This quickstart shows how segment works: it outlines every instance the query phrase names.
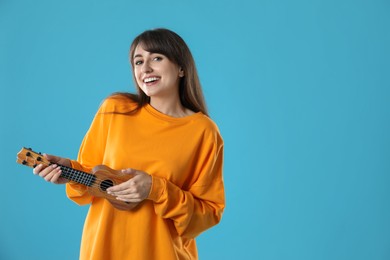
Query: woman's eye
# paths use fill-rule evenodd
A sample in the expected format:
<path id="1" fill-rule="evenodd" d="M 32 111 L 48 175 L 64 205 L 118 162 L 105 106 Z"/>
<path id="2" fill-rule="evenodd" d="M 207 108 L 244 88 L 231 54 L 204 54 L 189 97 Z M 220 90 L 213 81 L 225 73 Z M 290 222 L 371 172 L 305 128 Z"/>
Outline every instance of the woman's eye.
<path id="1" fill-rule="evenodd" d="M 161 61 L 163 58 L 159 56 L 155 57 L 152 59 L 155 61 Z"/>
<path id="2" fill-rule="evenodd" d="M 138 65 L 142 64 L 142 61 L 138 60 L 139 61 L 134 61 L 135 66 L 136 65 Z"/>

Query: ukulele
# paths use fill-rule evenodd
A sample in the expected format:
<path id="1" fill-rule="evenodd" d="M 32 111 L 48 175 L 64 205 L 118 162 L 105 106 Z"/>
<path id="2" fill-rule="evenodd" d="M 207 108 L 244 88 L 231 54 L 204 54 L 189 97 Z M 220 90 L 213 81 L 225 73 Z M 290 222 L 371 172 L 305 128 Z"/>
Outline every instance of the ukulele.
<path id="1" fill-rule="evenodd" d="M 104 165 L 98 165 L 93 168 L 91 173 L 88 173 L 64 166 L 59 165 L 62 171 L 60 177 L 86 186 L 90 195 L 107 199 L 114 207 L 120 210 L 130 210 L 136 207 L 140 203 L 131 203 L 117 200 L 115 196 L 110 195 L 105 191 L 110 187 L 116 185 L 131 179 L 134 176 L 130 174 L 125 174 L 120 171 L 114 170 Z M 45 168 L 53 164 L 45 158 L 41 153 L 34 152 L 31 148 L 27 148 L 23 147 L 17 155 L 17 163 L 34 168 L 41 163 Z"/>

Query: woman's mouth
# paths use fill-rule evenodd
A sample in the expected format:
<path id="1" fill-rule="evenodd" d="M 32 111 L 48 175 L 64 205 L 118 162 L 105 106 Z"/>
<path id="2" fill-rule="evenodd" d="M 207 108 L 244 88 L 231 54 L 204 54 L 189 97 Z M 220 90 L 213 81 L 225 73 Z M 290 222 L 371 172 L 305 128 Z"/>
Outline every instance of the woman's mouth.
<path id="1" fill-rule="evenodd" d="M 150 85 L 156 82 L 161 78 L 157 77 L 153 76 L 155 77 L 148 77 L 143 79 L 143 82 L 148 85 Z"/>

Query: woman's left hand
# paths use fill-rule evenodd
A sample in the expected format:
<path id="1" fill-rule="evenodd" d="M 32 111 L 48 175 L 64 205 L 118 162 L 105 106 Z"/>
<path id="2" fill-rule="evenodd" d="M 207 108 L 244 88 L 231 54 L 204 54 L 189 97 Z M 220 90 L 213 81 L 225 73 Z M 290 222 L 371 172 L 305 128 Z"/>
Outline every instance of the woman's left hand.
<path id="1" fill-rule="evenodd" d="M 152 183 L 152 177 L 148 174 L 144 172 L 137 170 L 128 168 L 130 169 L 123 169 L 122 172 L 135 175 L 129 180 L 118 185 L 113 186 L 107 189 L 107 193 L 113 196 L 116 196 L 117 199 L 123 201 L 135 203 L 136 202 L 140 202 L 146 199 L 149 195 Z"/>

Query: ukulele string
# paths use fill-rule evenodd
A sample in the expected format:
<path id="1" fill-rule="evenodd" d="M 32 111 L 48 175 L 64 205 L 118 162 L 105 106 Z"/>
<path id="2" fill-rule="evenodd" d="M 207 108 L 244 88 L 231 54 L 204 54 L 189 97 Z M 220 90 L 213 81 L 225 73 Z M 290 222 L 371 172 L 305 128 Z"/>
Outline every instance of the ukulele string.
<path id="1" fill-rule="evenodd" d="M 71 181 L 73 181 L 79 184 L 81 184 L 85 186 L 98 189 L 107 194 L 109 195 L 111 195 L 107 193 L 106 189 L 113 186 L 114 185 L 106 184 L 103 182 L 106 180 L 98 178 L 94 175 L 96 178 L 92 179 L 92 184 L 90 185 L 84 184 L 79 182 L 81 182 L 80 180 L 76 181 L 77 180 L 72 180 L 69 178 L 62 177 Z M 89 175 L 93 175 L 94 174 L 87 174 Z M 100 181 L 100 185 L 99 183 Z"/>
<path id="2" fill-rule="evenodd" d="M 74 176 L 70 176 L 66 177 L 62 176 L 64 178 L 86 186 L 91 187 L 97 188 L 101 187 L 104 189 L 114 186 L 103 182 L 107 179 L 102 179 L 97 177 L 96 175 L 87 173 L 88 175 L 92 175 L 96 177 L 97 178 L 93 178 L 92 176 L 92 179 L 87 181 L 86 178 L 74 178 L 74 180 L 70 179 Z M 92 182 L 92 184 L 90 185 L 84 184 L 80 182 L 85 182 L 83 181 Z M 72 175 L 71 172 L 70 175 Z M 100 182 L 100 186 L 99 184 Z"/>
<path id="3" fill-rule="evenodd" d="M 73 175 L 74 172 L 80 172 L 87 175 L 84 175 L 89 177 L 75 178 L 78 179 L 79 179 L 79 181 L 73 180 L 73 181 L 89 187 L 97 188 L 102 190 L 108 194 L 105 189 L 115 186 L 108 183 L 103 182 L 107 180 L 108 179 L 102 179 L 98 177 L 94 174 L 80 171 L 74 169 L 66 166 L 60 166 L 62 167 L 62 172 L 64 172 L 63 168 L 64 169 L 69 171 L 67 174 Z M 92 182 L 92 184 L 90 185 L 79 183 L 82 181 L 86 181 L 86 178 L 90 178 L 90 174 L 91 175 L 95 176 L 91 178 L 88 182 Z M 70 175 L 69 178 L 65 178 L 70 180 Z"/>

